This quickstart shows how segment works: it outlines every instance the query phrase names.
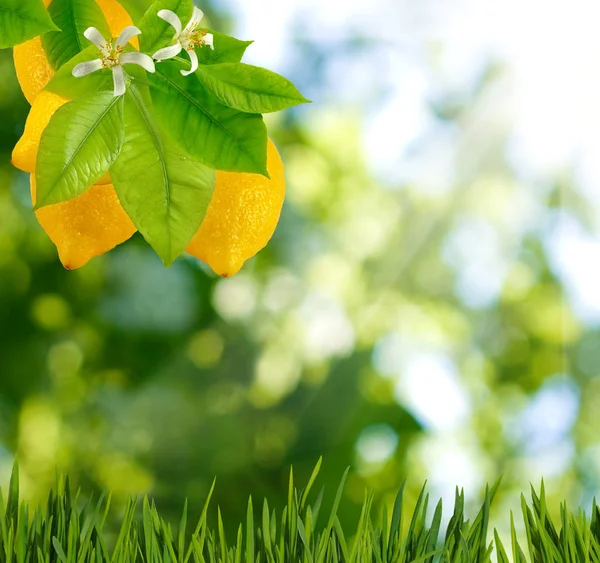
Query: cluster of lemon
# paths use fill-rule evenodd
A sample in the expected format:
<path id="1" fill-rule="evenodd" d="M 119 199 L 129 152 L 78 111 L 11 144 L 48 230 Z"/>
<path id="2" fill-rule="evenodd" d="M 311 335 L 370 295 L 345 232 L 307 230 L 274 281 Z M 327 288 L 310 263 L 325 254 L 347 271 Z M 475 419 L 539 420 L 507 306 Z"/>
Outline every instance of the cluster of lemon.
<path id="1" fill-rule="evenodd" d="M 225 277 L 235 274 L 247 259 L 253 256 L 267 244 L 276 228 L 284 198 L 285 184 L 283 164 L 274 144 L 269 139 L 267 164 L 270 180 L 261 175 L 217 171 L 215 190 L 204 221 L 186 249 L 188 253 L 209 264 L 216 273 Z M 77 198 L 39 209 L 36 213 L 39 222 L 57 248 L 61 262 L 68 270 L 81 267 L 94 257 L 104 253 L 130 238 L 137 230 L 121 206 L 108 174 Z M 16 167 L 31 174 L 31 195 L 35 205 L 35 171 L 37 154 L 42 133 L 55 111 L 70 100 L 43 90 L 54 73 L 45 55 L 40 36 L 14 47 L 14 59 L 18 79 L 23 92 L 32 107 L 26 123 L 24 134 L 14 149 L 12 161 Z M 125 27 L 132 24 L 130 16 L 116 0 L 95 0 L 106 17 L 111 33 L 115 36 Z M 132 44 L 137 47 L 137 38 L 132 38 Z M 51 0 L 44 0 L 47 7 Z"/>

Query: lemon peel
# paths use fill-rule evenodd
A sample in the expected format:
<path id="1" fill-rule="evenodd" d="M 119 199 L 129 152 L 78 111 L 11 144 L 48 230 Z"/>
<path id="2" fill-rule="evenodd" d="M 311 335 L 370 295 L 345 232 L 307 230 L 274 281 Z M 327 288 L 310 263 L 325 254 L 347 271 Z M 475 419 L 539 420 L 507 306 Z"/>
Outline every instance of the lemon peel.
<path id="1" fill-rule="evenodd" d="M 221 277 L 229 277 L 237 273 L 246 261 L 265 247 L 276 229 L 285 195 L 285 180 L 283 163 L 274 143 L 269 139 L 267 154 L 267 168 L 271 179 L 258 174 L 227 172 L 217 171 L 215 190 L 204 221 L 185 251 L 208 264 Z"/>

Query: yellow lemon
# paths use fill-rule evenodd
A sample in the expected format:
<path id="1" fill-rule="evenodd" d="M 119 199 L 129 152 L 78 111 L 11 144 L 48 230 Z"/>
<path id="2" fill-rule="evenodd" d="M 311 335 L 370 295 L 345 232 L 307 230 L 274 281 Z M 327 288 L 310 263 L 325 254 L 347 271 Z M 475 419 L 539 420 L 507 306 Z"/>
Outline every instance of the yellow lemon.
<path id="1" fill-rule="evenodd" d="M 65 202 L 44 207 L 36 211 L 36 216 L 40 224 L 57 248 L 60 260 L 66 269 L 71 270 L 85 265 L 89 260 L 110 250 L 119 244 L 129 239 L 137 230 L 121 206 L 112 184 L 106 185 L 94 185 L 76 198 Z M 31 195 L 34 206 L 36 199 L 35 176 L 31 175 Z"/>
<path id="2" fill-rule="evenodd" d="M 273 142 L 269 139 L 268 148 L 267 168 L 271 179 L 255 174 L 225 172 L 217 171 L 215 190 L 203 223 L 185 251 L 209 264 L 216 273 L 223 277 L 228 277 L 237 273 L 247 259 L 251 258 L 265 246 L 273 235 L 279 219 L 285 193 L 284 165 Z"/>
<path id="3" fill-rule="evenodd" d="M 38 95 L 48 83 L 54 74 L 54 72 L 47 59 L 44 51 L 42 45 L 41 37 L 38 36 L 22 44 L 15 46 L 13 51 L 15 68 L 18 81 L 27 101 L 32 105 Z"/>
<path id="4" fill-rule="evenodd" d="M 43 91 L 38 95 L 34 102 L 27 118 L 23 135 L 18 142 L 13 150 L 12 157 L 12 164 L 16 167 L 26 172 L 35 173 L 37 154 L 42 133 L 48 124 L 52 116 L 58 108 L 68 102 L 68 99 L 50 92 Z"/>
<path id="5" fill-rule="evenodd" d="M 54 71 L 48 61 L 42 46 L 41 36 L 14 47 L 13 53 L 16 72 L 19 83 L 24 94 L 29 103 L 32 104 L 54 75 Z M 124 8 L 115 0 L 95 0 L 104 14 L 112 35 L 116 37 L 126 26 L 133 25 L 131 18 Z M 132 38 L 132 44 L 139 49 L 138 38 Z M 50 4 L 50 0 L 43 0 L 46 7 Z"/>

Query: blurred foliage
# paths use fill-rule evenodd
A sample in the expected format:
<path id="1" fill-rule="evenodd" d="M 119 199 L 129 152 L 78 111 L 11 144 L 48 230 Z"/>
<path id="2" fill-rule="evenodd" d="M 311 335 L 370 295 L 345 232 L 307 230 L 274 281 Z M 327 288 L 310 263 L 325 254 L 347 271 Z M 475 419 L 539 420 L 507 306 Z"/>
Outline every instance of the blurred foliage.
<path id="1" fill-rule="evenodd" d="M 129 495 L 151 493 L 166 518 L 175 521 L 185 498 L 199 508 L 216 474 L 220 481 L 213 500 L 236 523 L 245 517 L 244 495 L 268 496 L 278 510 L 284 505 L 290 463 L 304 483 L 320 455 L 326 456 L 322 477 L 330 497 L 346 465 L 354 467 L 347 484 L 342 524 L 358 520 L 365 486 L 375 489 L 377 502 L 391 502 L 400 480 L 407 478 L 407 496 L 414 501 L 426 476 L 438 494 L 452 495 L 454 484 L 466 485 L 468 502 L 486 482 L 505 474 L 497 505 L 518 508 L 509 494 L 545 474 L 551 506 L 566 497 L 585 504 L 597 488 L 600 471 L 598 424 L 600 331 L 582 320 L 573 309 L 552 266 L 545 237 L 563 206 L 575 214 L 586 209 L 568 177 L 545 183 L 542 190 L 525 182 L 505 157 L 508 125 L 490 110 L 505 75 L 492 64 L 468 94 L 431 99 L 430 111 L 440 125 L 453 129 L 453 175 L 444 176 L 444 189 L 432 189 L 426 173 L 420 181 L 383 179 L 370 168 L 363 141 L 367 102 L 338 102 L 327 73 L 336 56 L 358 57 L 370 48 L 357 33 L 353 41 L 326 48 L 299 36 L 294 44 L 297 54 L 289 60 L 292 78 L 315 104 L 269 120 L 270 133 L 280 148 L 288 172 L 288 196 L 278 231 L 270 244 L 235 277 L 221 281 L 193 258 L 181 259 L 167 271 L 137 237 L 78 271 L 65 272 L 30 209 L 28 178 L 10 167 L 10 151 L 23 129 L 28 107 L 18 89 L 9 51 L 0 51 L 0 481 L 7 481 L 14 453 L 20 454 L 23 493 L 32 500 L 45 498 L 58 466 L 87 490 L 108 487 L 122 506 Z M 426 172 L 444 172 L 436 154 L 434 140 L 422 148 Z M 224 7 L 205 4 L 213 28 L 229 31 Z M 137 16 L 143 11 L 141 0 L 127 1 Z"/>

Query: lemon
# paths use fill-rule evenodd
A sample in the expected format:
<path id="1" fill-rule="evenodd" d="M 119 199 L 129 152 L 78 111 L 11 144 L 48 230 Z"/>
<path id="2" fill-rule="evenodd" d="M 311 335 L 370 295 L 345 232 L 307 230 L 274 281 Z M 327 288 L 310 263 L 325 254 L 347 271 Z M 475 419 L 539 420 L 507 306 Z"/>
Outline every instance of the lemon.
<path id="1" fill-rule="evenodd" d="M 13 150 L 11 163 L 16 167 L 26 172 L 35 173 L 37 154 L 42 133 L 48 124 L 52 116 L 58 108 L 68 102 L 67 98 L 48 92 L 43 91 L 37 96 L 28 115 L 25 126 L 24 132 Z"/>
<path id="2" fill-rule="evenodd" d="M 121 206 L 112 184 L 92 186 L 75 199 L 42 208 L 36 211 L 36 216 L 40 224 L 57 248 L 60 261 L 66 269 L 71 270 L 85 265 L 89 260 L 110 250 L 119 244 L 129 239 L 137 230 Z M 34 206 L 36 199 L 35 175 L 31 175 L 31 195 Z"/>
<path id="3" fill-rule="evenodd" d="M 30 104 L 33 104 L 38 95 L 48 83 L 54 74 L 54 72 L 47 59 L 44 51 L 42 45 L 41 37 L 38 36 L 26 42 L 14 47 L 13 55 L 17 78 L 25 97 Z"/>
<path id="4" fill-rule="evenodd" d="M 273 142 L 269 139 L 268 146 L 267 168 L 271 179 L 255 174 L 217 171 L 215 190 L 202 224 L 186 250 L 190 254 L 209 264 L 218 276 L 229 277 L 237 273 L 245 262 L 266 246 L 276 229 L 284 199 L 285 191 L 284 167 L 280 156 Z"/>

